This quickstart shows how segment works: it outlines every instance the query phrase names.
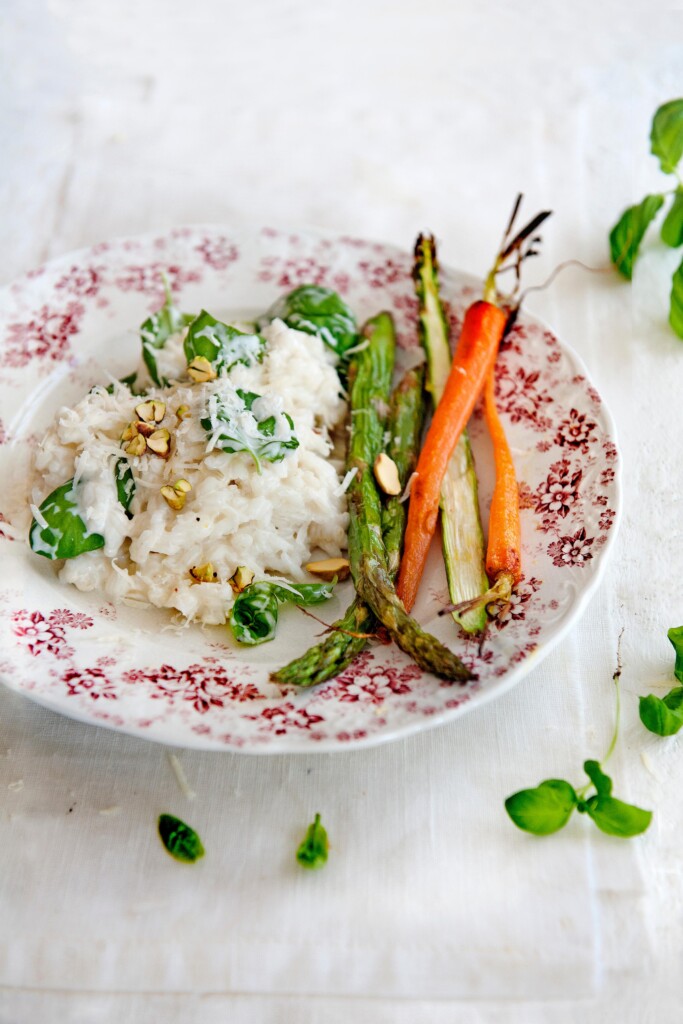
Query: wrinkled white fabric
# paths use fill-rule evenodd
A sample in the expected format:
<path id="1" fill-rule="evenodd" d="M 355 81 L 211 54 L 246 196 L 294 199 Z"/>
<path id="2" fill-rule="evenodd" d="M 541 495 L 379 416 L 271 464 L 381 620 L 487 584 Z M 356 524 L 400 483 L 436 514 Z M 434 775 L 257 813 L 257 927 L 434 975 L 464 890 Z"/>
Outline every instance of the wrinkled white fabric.
<path id="1" fill-rule="evenodd" d="M 630 287 L 612 275 L 569 270 L 527 304 L 583 356 L 617 423 L 625 470 L 624 522 L 605 580 L 585 615 L 556 651 L 510 693 L 449 726 L 374 750 L 338 755 L 262 758 L 177 752 L 196 799 L 185 798 L 162 748 L 60 718 L 3 689 L 0 693 L 0 1022 L 126 1020 L 342 1021 L 354 1006 L 362 1019 L 386 1021 L 609 1021 L 643 1021 L 646 1004 L 660 1020 L 674 1020 L 666 989 L 682 952 L 680 866 L 680 741 L 651 738 L 638 722 L 636 695 L 670 688 L 672 657 L 665 629 L 683 621 L 680 440 L 683 435 L 683 350 L 665 324 L 669 275 L 678 260 L 652 242 Z M 10 3 L 5 45 L 16 85 L 0 108 L 9 188 L 3 201 L 3 280 L 79 245 L 189 221 L 310 226 L 408 245 L 423 226 L 438 232 L 443 261 L 483 275 L 517 189 L 526 192 L 526 210 L 552 206 L 543 259 L 528 270 L 534 281 L 568 257 L 604 267 L 607 233 L 623 207 L 666 185 L 648 151 L 649 123 L 656 105 L 681 93 L 681 12 L 640 13 L 629 3 L 455 5 L 274 4 L 182 6 L 122 0 L 114 17 L 106 4 Z M 611 736 L 616 642 L 623 627 L 623 734 L 610 765 L 617 795 L 656 810 L 652 827 L 644 838 L 626 843 L 600 835 L 581 817 L 556 837 L 538 841 L 516 831 L 502 812 L 505 795 L 555 775 L 580 783 L 582 760 L 603 755 Z M 198 827 L 208 854 L 195 868 L 175 864 L 158 846 L 153 823 L 169 810 Z M 304 875 L 292 858 L 307 823 L 320 810 L 333 847 L 325 870 Z"/>

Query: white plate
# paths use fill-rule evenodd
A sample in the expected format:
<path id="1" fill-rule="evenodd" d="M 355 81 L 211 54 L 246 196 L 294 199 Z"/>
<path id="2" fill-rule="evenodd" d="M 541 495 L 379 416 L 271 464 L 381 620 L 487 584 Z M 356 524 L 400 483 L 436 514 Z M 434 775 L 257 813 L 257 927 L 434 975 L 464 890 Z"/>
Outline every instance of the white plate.
<path id="1" fill-rule="evenodd" d="M 170 613 L 115 606 L 59 583 L 52 564 L 30 552 L 26 542 L 28 477 L 32 450 L 60 405 L 76 401 L 91 385 L 130 372 L 138 357 L 137 325 L 163 300 L 161 273 L 165 272 L 182 309 L 239 313 L 267 309 L 276 297 L 300 283 L 315 282 L 333 287 L 345 296 L 360 321 L 384 308 L 394 313 L 402 350 L 417 345 L 410 253 L 361 240 L 263 230 L 245 237 L 219 227 L 191 227 L 158 236 L 119 240 L 63 257 L 31 273 L 0 293 L 0 539 L 0 672 L 6 685 L 67 716 L 179 746 L 263 753 L 347 749 L 397 738 L 454 718 L 509 688 L 551 649 L 583 611 L 601 576 L 619 515 L 618 455 L 612 421 L 577 356 L 535 319 L 523 315 L 500 354 L 498 400 L 516 462 L 522 499 L 524 575 L 510 608 L 491 627 L 484 643 L 458 634 L 449 617 L 436 617 L 448 595 L 438 547 L 435 543 L 415 613 L 420 621 L 447 643 L 476 671 L 479 679 L 462 687 L 423 673 L 394 646 L 371 647 L 339 677 L 312 690 L 296 692 L 269 684 L 267 674 L 307 648 L 322 628 L 295 608 L 283 608 L 278 639 L 262 647 L 240 650 L 223 627 L 174 629 Z M 444 269 L 441 284 L 454 327 L 481 287 L 469 276 Z M 475 415 L 471 430 L 484 510 L 491 493 L 491 455 L 479 415 Z M 332 622 L 351 597 L 348 583 L 323 611 Z"/>

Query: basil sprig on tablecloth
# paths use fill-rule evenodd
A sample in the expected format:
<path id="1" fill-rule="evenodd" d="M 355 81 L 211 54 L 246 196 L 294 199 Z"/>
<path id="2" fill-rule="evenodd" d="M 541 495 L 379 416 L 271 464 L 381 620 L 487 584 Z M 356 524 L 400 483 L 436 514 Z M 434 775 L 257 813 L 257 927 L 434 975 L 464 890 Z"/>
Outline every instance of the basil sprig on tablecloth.
<path id="1" fill-rule="evenodd" d="M 547 779 L 535 788 L 519 791 L 506 799 L 505 808 L 510 818 L 520 829 L 538 835 L 548 835 L 557 832 L 567 824 L 574 810 L 587 815 L 602 832 L 619 837 L 633 837 L 648 829 L 653 813 L 612 797 L 612 780 L 604 771 L 603 767 L 615 748 L 619 731 L 621 662 L 618 657 L 617 668 L 613 676 L 616 693 L 615 727 L 609 747 L 602 763 L 595 760 L 585 760 L 583 768 L 590 781 L 578 790 L 564 779 Z"/>
<path id="2" fill-rule="evenodd" d="M 634 265 L 642 242 L 648 228 L 669 197 L 670 205 L 661 228 L 661 237 L 665 244 L 673 248 L 679 248 L 683 243 L 683 179 L 681 175 L 680 165 L 683 154 L 683 98 L 671 100 L 659 107 L 654 116 L 651 128 L 651 152 L 658 158 L 662 172 L 675 177 L 676 183 L 674 189 L 668 192 L 648 194 L 641 202 L 627 208 L 612 229 L 609 240 L 611 259 L 618 272 L 627 279 L 631 281 Z M 683 259 L 673 274 L 670 298 L 669 322 L 676 334 L 683 339 Z"/>
<path id="3" fill-rule="evenodd" d="M 649 731 L 661 736 L 670 736 L 676 734 L 683 726 L 683 685 L 672 688 L 664 697 L 660 698 L 653 694 L 640 698 L 639 712 L 641 721 Z M 668 629 L 667 636 L 674 648 L 675 653 L 674 676 L 679 682 L 683 683 L 683 626 Z"/>

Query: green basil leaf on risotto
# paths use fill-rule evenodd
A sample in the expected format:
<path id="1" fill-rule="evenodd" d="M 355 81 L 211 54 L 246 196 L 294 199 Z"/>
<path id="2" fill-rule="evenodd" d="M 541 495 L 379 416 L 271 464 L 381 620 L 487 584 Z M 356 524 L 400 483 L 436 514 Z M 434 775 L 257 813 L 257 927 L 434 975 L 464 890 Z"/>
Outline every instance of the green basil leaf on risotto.
<path id="1" fill-rule="evenodd" d="M 118 379 L 118 383 L 126 386 L 130 390 L 131 394 L 136 396 L 145 394 L 144 390 L 137 388 L 137 371 L 135 371 L 124 377 Z M 116 383 L 112 381 L 104 390 L 109 394 L 113 394 L 116 388 Z"/>
<path id="2" fill-rule="evenodd" d="M 315 605 L 328 600 L 332 595 L 335 583 L 305 584 L 292 584 L 287 587 L 265 581 L 261 581 L 247 586 L 237 597 L 230 613 L 230 625 L 235 640 L 239 643 L 247 645 L 257 645 L 272 639 L 275 635 L 278 619 L 278 602 L 288 602 L 305 605 Z"/>
<path id="3" fill-rule="evenodd" d="M 144 321 L 140 328 L 143 360 L 154 383 L 158 386 L 167 386 L 169 382 L 161 373 L 157 364 L 156 352 L 164 347 L 169 338 L 194 321 L 194 315 L 183 313 L 174 305 L 168 282 L 164 280 L 166 296 L 163 306 Z"/>
<path id="4" fill-rule="evenodd" d="M 130 463 L 126 458 L 119 458 L 115 464 L 114 471 L 118 500 L 123 507 L 129 519 L 133 517 L 130 507 L 135 494 L 135 482 Z"/>
<path id="5" fill-rule="evenodd" d="M 101 548 L 105 542 L 101 535 L 89 532 L 85 523 L 76 510 L 78 506 L 73 479 L 51 492 L 35 512 L 29 535 L 30 545 L 33 551 L 52 560 L 73 558 L 83 553 Z"/>
<path id="6" fill-rule="evenodd" d="M 298 287 L 278 300 L 260 322 L 267 323 L 278 317 L 291 328 L 320 337 L 322 341 L 342 358 L 347 350 L 355 346 L 360 341 L 356 319 L 351 310 L 335 290 L 317 285 L 307 284 Z"/>
<path id="7" fill-rule="evenodd" d="M 237 597 L 230 613 L 230 626 L 236 642 L 246 645 L 257 645 L 270 640 L 275 636 L 278 619 L 278 599 L 269 583 L 256 583 L 248 586 Z"/>
<path id="8" fill-rule="evenodd" d="M 207 359 L 217 373 L 226 372 L 239 363 L 249 366 L 262 361 L 266 344 L 265 339 L 257 334 L 245 333 L 216 319 L 203 309 L 200 314 L 190 323 L 184 343 L 184 350 L 188 365 L 199 356 Z"/>
<path id="9" fill-rule="evenodd" d="M 253 458 L 260 473 L 261 461 L 280 462 L 288 452 L 299 447 L 292 418 L 280 408 L 281 400 L 275 396 L 263 396 L 234 387 L 226 381 L 220 390 L 214 391 L 209 398 L 206 410 L 207 415 L 200 420 L 209 438 L 209 451 L 216 447 L 227 453 L 247 452 Z"/>

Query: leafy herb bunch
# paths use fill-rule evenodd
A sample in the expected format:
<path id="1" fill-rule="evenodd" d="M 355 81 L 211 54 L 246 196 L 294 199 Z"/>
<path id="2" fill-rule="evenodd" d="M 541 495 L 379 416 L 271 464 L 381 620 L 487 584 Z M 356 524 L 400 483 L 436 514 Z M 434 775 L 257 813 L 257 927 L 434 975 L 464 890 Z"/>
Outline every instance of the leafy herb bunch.
<path id="1" fill-rule="evenodd" d="M 558 831 L 566 825 L 574 810 L 586 814 L 602 832 L 624 838 L 639 835 L 647 829 L 652 819 L 652 812 L 612 797 L 612 779 L 604 772 L 604 766 L 614 751 L 618 737 L 620 713 L 620 693 L 621 661 L 618 653 L 617 667 L 613 675 L 616 694 L 616 711 L 614 732 L 608 749 L 601 763 L 595 760 L 585 760 L 583 768 L 590 781 L 577 790 L 565 779 L 547 779 L 534 788 L 520 791 L 505 799 L 505 808 L 512 821 L 521 829 L 537 835 L 548 835 Z"/>
<path id="2" fill-rule="evenodd" d="M 650 136 L 652 154 L 659 159 L 661 170 L 674 178 L 676 185 L 671 191 L 648 194 L 641 202 L 626 209 L 609 235 L 611 259 L 617 271 L 629 281 L 632 277 L 634 264 L 647 229 L 669 197 L 671 201 L 661 228 L 661 237 L 665 244 L 673 248 L 683 246 L 683 171 L 680 166 L 683 155 L 683 98 L 670 101 L 659 107 L 653 118 Z M 669 322 L 679 338 L 683 339 L 683 258 L 673 275 L 670 301 Z"/>
<path id="3" fill-rule="evenodd" d="M 675 654 L 674 676 L 682 685 L 672 688 L 662 699 L 653 694 L 640 698 L 639 712 L 641 721 L 649 731 L 661 736 L 670 736 L 676 734 L 683 726 L 683 626 L 668 629 L 667 636 L 674 648 Z"/>

